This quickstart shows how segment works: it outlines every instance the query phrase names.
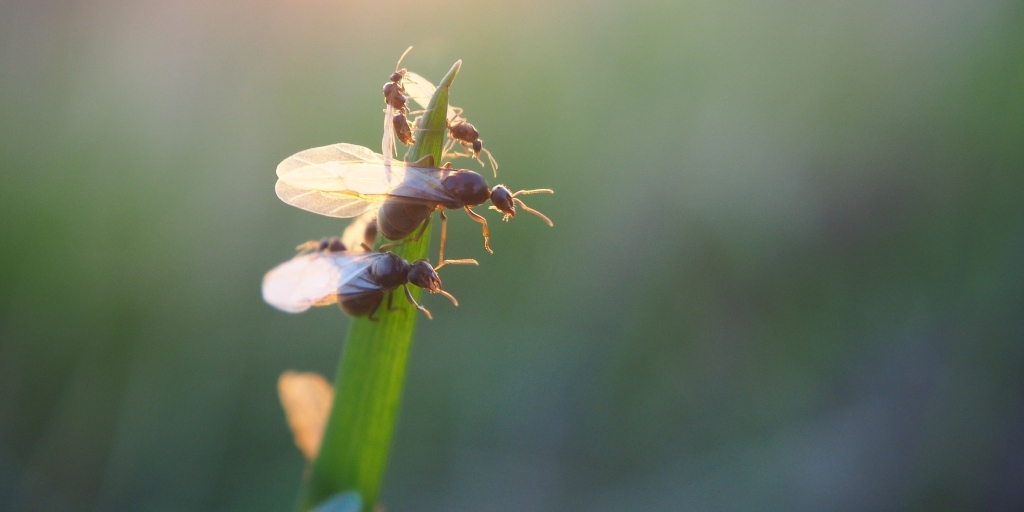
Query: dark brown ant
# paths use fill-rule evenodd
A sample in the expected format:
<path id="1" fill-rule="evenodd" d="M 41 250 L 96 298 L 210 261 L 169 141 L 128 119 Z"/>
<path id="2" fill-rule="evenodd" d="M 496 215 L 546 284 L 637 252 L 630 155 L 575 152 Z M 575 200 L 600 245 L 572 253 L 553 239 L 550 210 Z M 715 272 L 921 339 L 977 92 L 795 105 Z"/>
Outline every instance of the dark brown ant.
<path id="1" fill-rule="evenodd" d="M 299 246 L 300 251 L 316 250 L 311 254 L 303 252 L 290 260 L 279 265 L 265 275 L 262 287 L 264 300 L 282 311 L 297 313 L 315 306 L 338 304 L 343 311 L 352 316 L 365 316 L 376 321 L 373 315 L 384 299 L 384 294 L 388 295 L 387 308 L 392 311 L 393 290 L 403 286 L 407 301 L 432 320 L 432 314 L 414 299 L 407 285 L 412 284 L 434 293 L 442 294 L 457 306 L 458 302 L 452 295 L 441 288 L 441 281 L 435 270 L 425 258 L 411 263 L 390 252 L 347 251 L 338 238 L 326 238 L 319 241 L 308 242 Z"/>
<path id="2" fill-rule="evenodd" d="M 516 215 L 516 206 L 539 217 L 551 227 L 552 223 L 546 216 L 524 204 L 517 196 L 541 193 L 554 193 L 549 189 L 524 190 L 512 193 L 502 184 L 490 189 L 482 176 L 470 170 L 452 168 L 450 162 L 443 167 L 435 167 L 432 154 L 416 162 L 387 162 L 367 148 L 343 143 L 303 151 L 284 160 L 278 167 L 278 181 L 275 187 L 278 197 L 287 203 L 306 210 L 333 217 L 348 218 L 376 210 L 379 233 L 389 240 L 401 240 L 421 228 L 414 241 L 425 231 L 434 210 L 441 210 L 442 226 L 441 252 L 437 268 L 456 261 L 445 260 L 443 251 L 446 238 L 446 217 L 443 210 L 461 208 L 474 220 L 482 224 L 485 249 L 490 252 L 488 222 L 471 208 L 490 200 L 506 221 Z M 398 180 L 392 181 L 387 173 L 376 174 L 376 169 L 391 169 Z M 330 172 L 324 172 L 321 166 L 325 163 L 333 163 Z"/>
<path id="3" fill-rule="evenodd" d="M 394 137 L 397 136 L 406 145 L 414 143 L 411 126 L 408 121 L 407 115 L 409 111 L 407 104 L 408 100 L 403 82 L 407 72 L 405 68 L 399 69 L 400 63 L 413 47 L 409 46 L 405 51 L 396 64 L 395 71 L 390 75 L 389 80 L 383 87 L 383 93 L 386 105 L 384 132 L 382 140 L 382 154 L 387 158 L 391 158 L 395 151 Z"/>
<path id="4" fill-rule="evenodd" d="M 444 260 L 447 218 L 444 209 L 464 209 L 472 219 L 482 224 L 485 250 L 493 254 L 489 244 L 489 231 L 486 219 L 470 209 L 491 200 L 494 209 L 504 213 L 504 221 L 516 216 L 516 205 L 544 220 L 549 226 L 553 226 L 551 220 L 538 211 L 528 207 L 516 196 L 543 193 L 554 193 L 549 189 L 524 190 L 512 193 L 503 185 L 497 185 L 489 190 L 485 179 L 474 171 L 462 169 L 452 169 L 450 162 L 441 168 L 434 168 L 435 172 L 440 171 L 440 188 L 426 187 L 416 180 L 409 180 L 392 190 L 378 210 L 378 229 L 384 237 L 393 240 L 401 240 L 420 228 L 413 240 L 418 240 L 429 226 L 431 215 L 434 210 L 439 210 L 442 221 L 442 230 L 438 268 L 449 263 L 477 263 L 473 260 Z M 430 155 L 411 167 L 431 168 L 434 160 Z"/>
<path id="5" fill-rule="evenodd" d="M 443 154 L 447 154 L 453 147 L 456 142 L 459 142 L 467 153 L 465 155 L 459 154 L 453 154 L 453 156 L 473 156 L 482 166 L 484 165 L 480 157 L 481 152 L 485 153 L 496 178 L 498 166 L 496 161 L 488 150 L 483 147 L 483 142 L 479 137 L 479 132 L 474 126 L 462 117 L 457 115 L 454 120 L 449 120 L 447 123 L 450 139 L 444 150 Z"/>
<path id="6" fill-rule="evenodd" d="M 396 65 L 395 72 L 390 75 L 389 80 L 383 87 L 383 94 L 387 105 L 399 112 L 406 112 L 408 99 L 405 94 L 405 89 L 402 82 L 407 72 L 405 68 L 399 69 L 400 63 L 412 48 L 410 45 L 404 52 Z"/>
<path id="7" fill-rule="evenodd" d="M 370 320 L 376 321 L 373 315 L 380 305 L 386 293 L 388 294 L 387 306 L 388 310 L 395 310 L 392 306 L 393 291 L 399 287 L 403 287 L 407 301 L 432 320 L 432 314 L 414 299 L 407 285 L 412 284 L 434 293 L 439 293 L 451 300 L 454 305 L 458 307 L 458 302 L 452 295 L 441 288 L 442 283 L 435 270 L 427 260 L 423 259 L 410 263 L 391 252 L 373 253 L 374 261 L 358 276 L 344 285 L 336 296 L 338 305 L 348 314 L 354 316 L 367 315 Z"/>
<path id="8" fill-rule="evenodd" d="M 449 142 L 444 149 L 443 155 L 448 155 L 454 146 L 455 142 L 461 143 L 467 154 L 459 154 L 453 153 L 452 156 L 463 156 L 474 157 L 483 166 L 480 156 L 481 151 L 486 154 L 496 177 L 497 163 L 492 154 L 484 148 L 477 129 L 464 118 L 462 117 L 463 109 L 449 105 L 447 115 L 447 126 L 450 138 Z M 418 74 L 406 70 L 403 76 L 403 91 L 409 99 L 417 103 L 423 108 L 427 108 L 430 100 L 436 90 L 434 85 Z"/>

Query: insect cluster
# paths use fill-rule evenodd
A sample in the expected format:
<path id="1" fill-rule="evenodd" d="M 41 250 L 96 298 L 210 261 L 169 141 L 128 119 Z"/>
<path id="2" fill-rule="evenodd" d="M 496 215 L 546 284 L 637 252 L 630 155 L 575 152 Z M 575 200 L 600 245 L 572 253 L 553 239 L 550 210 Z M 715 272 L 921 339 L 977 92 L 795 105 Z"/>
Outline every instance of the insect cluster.
<path id="1" fill-rule="evenodd" d="M 416 302 L 407 285 L 411 284 L 445 296 L 458 306 L 456 299 L 443 289 L 436 271 L 447 264 L 479 264 L 473 259 L 447 260 L 443 257 L 448 228 L 445 210 L 464 209 L 471 218 L 482 225 L 485 250 L 492 253 L 487 220 L 471 209 L 490 201 L 506 221 L 516 215 L 517 206 L 553 226 L 549 218 L 526 205 L 519 196 L 554 192 L 549 189 L 522 190 L 514 193 L 501 184 L 489 189 L 485 179 L 473 170 L 454 168 L 450 162 L 435 162 L 431 155 L 413 163 L 397 159 L 397 141 L 405 145 L 414 144 L 418 124 L 423 121 L 422 115 L 410 123 L 410 116 L 420 113 L 409 109 L 410 100 L 425 109 L 437 88 L 421 76 L 398 66 L 412 47 L 404 53 L 383 88 L 385 111 L 381 154 L 361 146 L 344 143 L 303 150 L 278 164 L 276 192 L 281 201 L 308 211 L 336 218 L 356 218 L 341 236 L 306 242 L 297 247 L 299 254 L 269 271 L 263 278 L 262 291 L 265 302 L 288 313 L 299 313 L 311 307 L 338 304 L 347 314 L 372 318 L 387 296 L 387 308 L 392 309 L 393 292 L 402 287 L 407 300 L 431 319 L 431 312 Z M 496 178 L 498 164 L 485 147 L 477 129 L 463 117 L 463 110 L 449 105 L 446 115 L 446 141 L 441 160 L 470 156 L 485 166 L 480 154 L 485 156 Z M 439 256 L 436 268 L 425 259 L 410 263 L 387 250 L 410 240 L 418 240 L 428 228 L 434 211 L 438 211 L 442 224 Z M 378 235 L 391 242 L 372 249 Z"/>

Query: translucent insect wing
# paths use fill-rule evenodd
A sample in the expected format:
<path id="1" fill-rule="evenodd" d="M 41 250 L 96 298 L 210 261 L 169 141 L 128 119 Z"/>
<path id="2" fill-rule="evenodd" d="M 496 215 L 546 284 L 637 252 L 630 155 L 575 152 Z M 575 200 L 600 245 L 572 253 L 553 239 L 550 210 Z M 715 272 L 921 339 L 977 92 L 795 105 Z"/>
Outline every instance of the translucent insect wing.
<path id="1" fill-rule="evenodd" d="M 397 179 L 389 183 L 383 157 L 364 147 L 344 143 L 308 149 L 295 154 L 282 161 L 277 168 L 278 181 L 276 187 L 277 195 L 282 201 L 305 210 L 329 216 L 344 218 L 357 216 L 374 208 L 377 204 L 385 199 L 385 195 L 404 179 L 406 166 L 404 162 L 393 161 L 390 165 L 392 173 Z"/>
<path id="2" fill-rule="evenodd" d="M 290 313 L 300 313 L 315 305 L 323 303 L 324 299 L 338 294 L 348 282 L 359 277 L 374 262 L 373 256 L 381 253 L 318 253 L 299 255 L 269 271 L 264 277 L 262 285 L 263 298 L 269 304 L 280 310 Z"/>
<path id="3" fill-rule="evenodd" d="M 390 199 L 415 203 L 445 203 L 458 200 L 444 189 L 441 180 L 455 170 L 433 167 L 419 167 L 395 160 L 391 165 L 399 180 L 388 184 L 383 169 L 383 157 L 366 148 L 349 144 L 335 145 L 309 149 L 291 156 L 278 166 L 277 194 L 282 201 L 305 210 L 328 216 L 342 218 L 354 217 L 370 211 L 384 201 Z"/>
<path id="4" fill-rule="evenodd" d="M 421 108 L 426 109 L 430 101 L 436 90 L 436 87 L 431 82 L 420 75 L 407 70 L 403 84 L 406 91 L 406 96 L 416 102 Z M 449 104 L 447 115 L 448 120 L 452 120 L 458 117 L 457 111 Z"/>
<path id="5" fill-rule="evenodd" d="M 385 110 L 382 144 L 382 152 L 384 167 L 384 172 L 389 183 L 398 179 L 393 173 L 391 164 L 394 156 L 398 155 L 395 143 L 395 135 L 393 122 L 394 118 L 394 110 L 389 104 Z"/>

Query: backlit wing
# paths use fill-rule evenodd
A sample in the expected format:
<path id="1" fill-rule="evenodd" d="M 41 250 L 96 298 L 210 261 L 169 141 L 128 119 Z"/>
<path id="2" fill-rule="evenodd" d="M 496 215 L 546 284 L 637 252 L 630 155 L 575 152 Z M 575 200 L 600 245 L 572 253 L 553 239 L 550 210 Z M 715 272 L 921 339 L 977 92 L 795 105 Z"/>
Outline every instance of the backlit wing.
<path id="1" fill-rule="evenodd" d="M 372 210 L 389 198 L 419 203 L 443 203 L 454 199 L 442 186 L 441 181 L 451 170 L 434 167 L 416 167 L 402 161 L 392 160 L 389 165 L 395 179 L 388 183 L 384 157 L 364 147 L 342 143 L 302 151 L 284 160 L 277 168 L 278 181 L 276 187 L 277 196 L 287 203 L 305 210 L 328 216 L 343 218 L 354 217 Z"/>
<path id="2" fill-rule="evenodd" d="M 369 267 L 382 253 L 317 252 L 296 256 L 272 269 L 264 277 L 262 284 L 262 293 L 265 301 L 276 308 L 289 313 L 300 313 L 313 306 L 330 304 L 336 301 L 334 296 L 343 292 L 349 283 L 363 277 Z"/>
<path id="3" fill-rule="evenodd" d="M 405 88 L 406 96 L 416 102 L 421 108 L 426 109 L 436 89 L 432 83 L 423 77 L 410 71 L 407 71 L 403 82 Z M 456 108 L 449 105 L 447 115 L 447 119 L 450 121 L 458 117 Z"/>
<path id="4" fill-rule="evenodd" d="M 382 155 L 383 159 L 385 176 L 388 183 L 397 182 L 397 178 L 394 174 L 391 163 L 397 154 L 397 149 L 395 143 L 394 122 L 394 110 L 390 105 L 386 105 L 385 112 L 382 142 Z"/>

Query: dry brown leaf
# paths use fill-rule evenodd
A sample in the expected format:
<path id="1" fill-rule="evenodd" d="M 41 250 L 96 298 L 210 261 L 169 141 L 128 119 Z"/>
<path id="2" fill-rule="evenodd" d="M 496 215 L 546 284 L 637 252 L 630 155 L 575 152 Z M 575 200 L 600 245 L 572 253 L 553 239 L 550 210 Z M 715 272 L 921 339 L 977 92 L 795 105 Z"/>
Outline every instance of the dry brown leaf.
<path id="1" fill-rule="evenodd" d="M 311 462 L 318 454 L 334 395 L 333 387 L 319 374 L 288 371 L 279 376 L 278 387 L 280 399 L 286 415 L 287 421 L 293 433 L 296 445 L 304 455 L 307 461 Z"/>

